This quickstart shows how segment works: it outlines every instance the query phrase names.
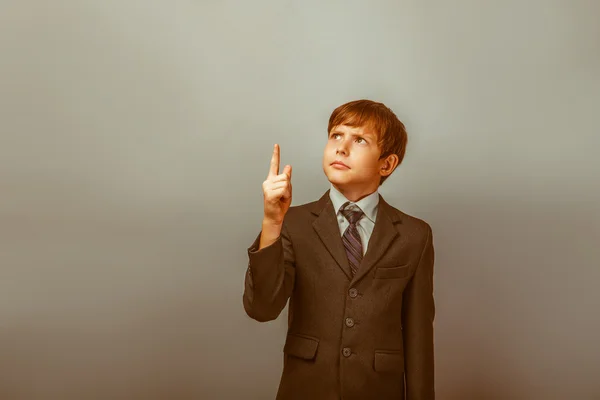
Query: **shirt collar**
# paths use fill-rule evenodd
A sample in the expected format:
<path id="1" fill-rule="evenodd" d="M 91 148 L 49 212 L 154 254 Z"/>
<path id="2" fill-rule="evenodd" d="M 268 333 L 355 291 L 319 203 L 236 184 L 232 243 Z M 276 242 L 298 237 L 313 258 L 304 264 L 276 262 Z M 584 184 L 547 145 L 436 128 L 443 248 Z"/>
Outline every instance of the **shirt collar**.
<path id="1" fill-rule="evenodd" d="M 373 222 L 375 222 L 379 200 L 379 194 L 377 190 L 363 198 L 357 202 L 350 202 L 355 204 L 363 211 L 364 215 L 368 218 Z M 329 195 L 333 205 L 336 215 L 337 215 L 341 207 L 345 202 L 350 201 L 338 190 L 337 190 L 333 184 L 331 184 L 330 193 Z"/>

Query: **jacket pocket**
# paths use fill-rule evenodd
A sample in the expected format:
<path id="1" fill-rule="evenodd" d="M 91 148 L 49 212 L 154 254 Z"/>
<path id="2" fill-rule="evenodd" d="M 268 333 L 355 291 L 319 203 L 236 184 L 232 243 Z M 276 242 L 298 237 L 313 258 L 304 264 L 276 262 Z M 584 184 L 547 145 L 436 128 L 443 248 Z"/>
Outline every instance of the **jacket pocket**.
<path id="1" fill-rule="evenodd" d="M 392 372 L 390 371 L 404 372 L 404 355 L 402 350 L 375 350 L 374 359 L 374 370 L 378 372 Z"/>
<path id="2" fill-rule="evenodd" d="M 402 265 L 393 267 L 379 267 L 375 269 L 374 278 L 384 279 L 403 278 L 408 277 L 409 273 L 409 264 Z"/>
<path id="3" fill-rule="evenodd" d="M 309 336 L 300 334 L 288 333 L 284 347 L 284 353 L 293 356 L 308 360 L 311 360 L 315 357 L 319 343 L 319 339 Z"/>

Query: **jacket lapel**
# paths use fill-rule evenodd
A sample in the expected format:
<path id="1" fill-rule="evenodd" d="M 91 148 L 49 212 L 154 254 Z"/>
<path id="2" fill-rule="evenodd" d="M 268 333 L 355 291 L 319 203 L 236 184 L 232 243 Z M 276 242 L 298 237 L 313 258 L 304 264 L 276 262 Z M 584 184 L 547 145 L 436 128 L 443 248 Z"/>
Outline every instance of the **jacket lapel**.
<path id="1" fill-rule="evenodd" d="M 335 260 L 338 265 L 346 275 L 350 281 L 352 278 L 352 273 L 348 262 L 346 253 L 342 242 L 338 223 L 333 205 L 329 196 L 329 189 L 317 202 L 314 202 L 311 212 L 318 216 L 313 223 L 313 227 L 330 254 Z"/>
<path id="2" fill-rule="evenodd" d="M 329 190 L 318 200 L 312 204 L 311 212 L 317 216 L 313 223 L 313 227 L 326 248 L 338 265 L 350 280 L 355 282 L 363 278 L 374 266 L 383 255 L 399 233 L 395 226 L 400 220 L 389 204 L 379 194 L 379 201 L 376 221 L 373 230 L 366 253 L 358 269 L 357 273 L 353 278 L 341 237 L 339 227 L 334 208 L 329 196 Z"/>
<path id="3" fill-rule="evenodd" d="M 362 260 L 357 272 L 351 281 L 355 282 L 363 278 L 370 271 L 383 255 L 391 244 L 399 234 L 395 226 L 400 220 L 395 213 L 380 194 L 376 221 L 374 227 L 372 234 L 370 238 L 366 253 Z"/>

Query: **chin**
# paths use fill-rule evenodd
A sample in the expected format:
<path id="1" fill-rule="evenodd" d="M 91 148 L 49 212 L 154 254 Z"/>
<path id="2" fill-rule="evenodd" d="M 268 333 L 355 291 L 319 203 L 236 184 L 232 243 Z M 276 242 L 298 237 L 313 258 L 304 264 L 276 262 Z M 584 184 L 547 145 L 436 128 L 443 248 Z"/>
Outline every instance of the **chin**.
<path id="1" fill-rule="evenodd" d="M 351 177 L 348 176 L 343 173 L 346 171 L 341 171 L 335 170 L 333 171 L 325 171 L 325 174 L 330 183 L 331 183 L 342 186 L 348 185 L 353 183 Z"/>

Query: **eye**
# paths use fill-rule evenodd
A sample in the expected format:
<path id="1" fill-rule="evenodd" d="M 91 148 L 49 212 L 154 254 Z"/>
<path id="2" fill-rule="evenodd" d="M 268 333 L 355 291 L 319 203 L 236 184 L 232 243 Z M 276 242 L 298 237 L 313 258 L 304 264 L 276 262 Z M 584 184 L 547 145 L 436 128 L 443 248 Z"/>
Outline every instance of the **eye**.
<path id="1" fill-rule="evenodd" d="M 363 139 L 365 138 L 358 138 L 357 140 L 361 141 L 361 140 L 366 143 L 367 142 Z"/>

